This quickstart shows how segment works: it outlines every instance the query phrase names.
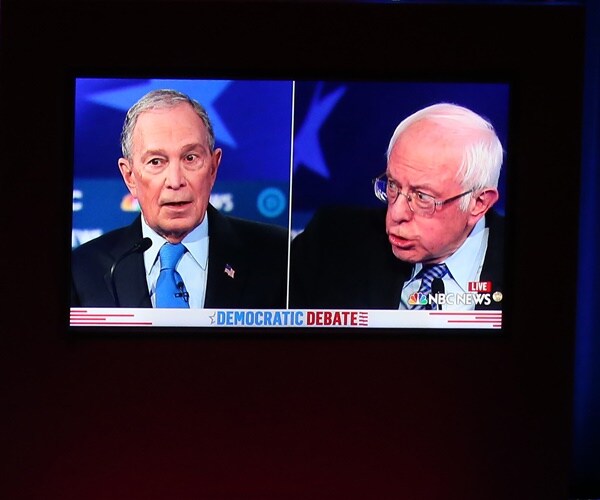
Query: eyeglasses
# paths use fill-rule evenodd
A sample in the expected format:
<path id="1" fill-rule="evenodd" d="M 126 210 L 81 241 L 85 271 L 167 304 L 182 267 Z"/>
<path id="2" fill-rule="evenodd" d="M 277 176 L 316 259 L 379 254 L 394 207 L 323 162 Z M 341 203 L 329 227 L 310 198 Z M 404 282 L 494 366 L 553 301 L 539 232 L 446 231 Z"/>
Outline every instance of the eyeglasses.
<path id="1" fill-rule="evenodd" d="M 417 190 L 411 190 L 406 194 L 401 192 L 399 187 L 396 182 L 387 178 L 387 174 L 385 173 L 373 179 L 373 183 L 375 196 L 381 201 L 387 204 L 394 204 L 400 194 L 407 199 L 408 205 L 412 212 L 418 215 L 425 216 L 430 216 L 434 214 L 437 208 L 456 200 L 474 191 L 473 189 L 469 190 L 445 200 L 439 201 L 432 196 Z"/>

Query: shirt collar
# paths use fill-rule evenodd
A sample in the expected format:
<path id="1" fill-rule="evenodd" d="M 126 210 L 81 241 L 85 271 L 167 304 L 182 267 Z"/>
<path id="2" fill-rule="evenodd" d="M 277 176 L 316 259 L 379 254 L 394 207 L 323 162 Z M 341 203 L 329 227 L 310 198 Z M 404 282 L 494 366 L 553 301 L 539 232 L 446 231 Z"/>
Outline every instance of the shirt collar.
<path id="1" fill-rule="evenodd" d="M 208 260 L 208 216 L 205 214 L 203 221 L 182 240 L 188 251 L 200 267 L 206 271 Z M 142 214 L 141 220 L 143 237 L 149 237 L 152 241 L 152 245 L 144 254 L 144 261 L 147 274 L 149 274 L 157 261 L 160 248 L 168 241 L 149 227 Z"/>

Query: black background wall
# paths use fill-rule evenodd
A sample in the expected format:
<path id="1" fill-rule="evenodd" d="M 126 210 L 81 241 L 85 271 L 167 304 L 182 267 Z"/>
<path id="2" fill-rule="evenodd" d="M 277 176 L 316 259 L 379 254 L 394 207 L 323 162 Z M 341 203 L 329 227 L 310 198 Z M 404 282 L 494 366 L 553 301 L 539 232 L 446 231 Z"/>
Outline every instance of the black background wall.
<path id="1" fill-rule="evenodd" d="M 3 0 L 1 15 L 1 79 L 3 242 L 3 306 L 0 346 L 3 391 L 2 428 L 3 468 L 0 490 L 3 498 L 211 498 L 489 498 L 567 498 L 569 479 L 575 314 L 579 180 L 583 63 L 583 9 L 572 6 L 373 5 L 300 3 L 98 2 L 49 3 Z M 318 338 L 298 335 L 163 335 L 71 336 L 66 331 L 70 199 L 68 77 L 77 69 L 120 74 L 190 71 L 212 74 L 264 75 L 347 75 L 389 78 L 472 78 L 508 75 L 514 83 L 514 122 L 509 261 L 511 295 L 505 317 L 504 337 L 345 336 L 343 332 Z"/>

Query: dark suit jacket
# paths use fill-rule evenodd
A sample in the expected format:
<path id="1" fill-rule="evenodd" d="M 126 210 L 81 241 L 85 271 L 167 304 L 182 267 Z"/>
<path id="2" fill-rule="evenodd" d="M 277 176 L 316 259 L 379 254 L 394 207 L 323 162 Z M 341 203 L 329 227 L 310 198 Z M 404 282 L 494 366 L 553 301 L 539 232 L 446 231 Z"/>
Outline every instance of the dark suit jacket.
<path id="1" fill-rule="evenodd" d="M 281 227 L 225 216 L 209 205 L 207 213 L 209 222 L 209 252 L 207 285 L 205 307 L 210 308 L 284 308 L 286 304 L 288 232 Z M 141 221 L 139 216 L 131 225 L 107 233 L 82 245 L 73 251 L 71 260 L 72 278 L 71 307 L 113 307 L 117 305 L 113 296 L 110 269 L 114 262 L 142 239 Z M 142 253 L 135 252 L 122 260 L 115 269 L 114 282 L 121 307 L 152 307 L 148 290 Z M 229 277 L 224 271 L 227 263 L 235 270 L 234 278 Z"/>
<path id="2" fill-rule="evenodd" d="M 385 229 L 385 208 L 378 209 L 345 207 L 332 207 L 319 210 L 302 233 L 294 238 L 291 249 L 290 294 L 290 308 L 360 309 L 396 309 L 399 303 L 403 282 L 410 278 L 413 265 L 401 261 L 394 256 Z M 494 290 L 502 291 L 504 238 L 503 233 L 503 218 L 489 211 L 486 215 L 486 224 L 490 229 L 488 244 L 480 281 L 493 281 Z M 489 306 L 481 305 L 477 309 L 501 309 L 500 303 L 492 302 Z"/>

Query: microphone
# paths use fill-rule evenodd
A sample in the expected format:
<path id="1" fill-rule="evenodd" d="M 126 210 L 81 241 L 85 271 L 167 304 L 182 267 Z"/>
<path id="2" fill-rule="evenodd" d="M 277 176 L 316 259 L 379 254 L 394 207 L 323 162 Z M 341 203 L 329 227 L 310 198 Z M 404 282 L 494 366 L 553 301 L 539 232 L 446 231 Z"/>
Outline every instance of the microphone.
<path id="1" fill-rule="evenodd" d="M 431 287 L 431 294 L 436 294 L 440 293 L 441 294 L 445 293 L 445 289 L 443 281 L 441 278 L 435 278 L 432 280 Z M 441 304 L 437 304 L 437 310 L 442 310 L 442 306 Z"/>
<path id="2" fill-rule="evenodd" d="M 135 253 L 142 253 L 149 249 L 152 245 L 152 241 L 149 237 L 145 237 L 140 240 L 128 250 L 115 260 L 111 267 L 109 275 L 112 291 L 115 303 L 115 307 L 120 307 L 120 303 L 118 297 L 114 275 L 116 269 L 119 264 L 127 257 Z"/>

